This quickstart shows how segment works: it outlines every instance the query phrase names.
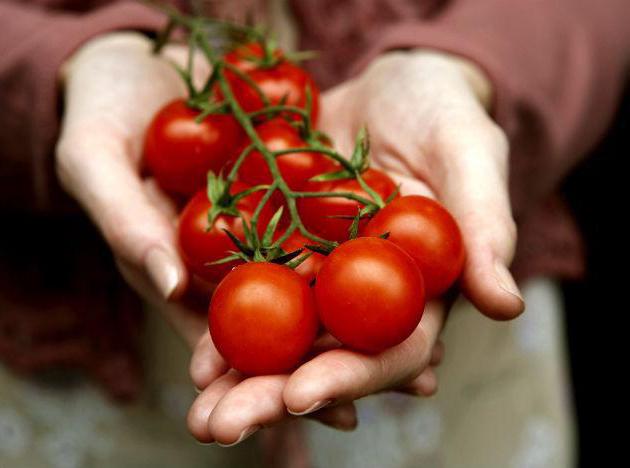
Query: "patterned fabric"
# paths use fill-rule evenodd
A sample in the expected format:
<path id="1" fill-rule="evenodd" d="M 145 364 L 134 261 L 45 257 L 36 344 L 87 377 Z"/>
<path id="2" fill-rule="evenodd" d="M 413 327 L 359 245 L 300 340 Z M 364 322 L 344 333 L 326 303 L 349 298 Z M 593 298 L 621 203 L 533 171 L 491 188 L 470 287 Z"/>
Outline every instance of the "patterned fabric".
<path id="1" fill-rule="evenodd" d="M 566 468 L 574 466 L 572 412 L 567 376 L 561 302 L 558 289 L 550 280 L 536 280 L 523 288 L 529 311 L 511 323 L 497 323 L 484 318 L 467 303 L 458 303 L 451 313 L 444 338 L 447 354 L 439 373 L 441 389 L 434 398 L 420 399 L 391 393 L 372 396 L 358 402 L 359 428 L 354 433 L 342 433 L 309 421 L 300 422 L 302 427 L 280 426 L 282 433 L 295 433 L 298 428 L 304 436 L 310 458 L 305 465 L 295 465 L 295 453 L 284 453 L 277 444 L 267 448 L 275 451 L 273 459 L 265 458 L 259 442 L 269 441 L 270 431 L 266 430 L 236 448 L 228 449 L 197 444 L 184 431 L 185 414 L 194 394 L 186 373 L 188 353 L 160 318 L 150 312 L 144 352 L 151 356 L 146 394 L 137 403 L 123 407 L 113 404 L 92 386 L 81 380 L 61 385 L 17 379 L 0 367 L 0 467 L 5 468 L 88 468 L 137 467 L 170 468 L 174 466 L 237 468 L 268 466 L 290 468 L 312 467 L 317 468 Z"/>

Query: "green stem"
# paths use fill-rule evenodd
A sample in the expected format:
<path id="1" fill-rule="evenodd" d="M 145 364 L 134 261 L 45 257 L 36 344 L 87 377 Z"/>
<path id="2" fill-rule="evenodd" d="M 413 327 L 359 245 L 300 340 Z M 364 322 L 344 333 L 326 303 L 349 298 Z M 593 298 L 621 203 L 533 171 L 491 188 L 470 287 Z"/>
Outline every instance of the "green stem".
<path id="1" fill-rule="evenodd" d="M 253 151 L 255 147 L 254 144 L 251 144 L 245 148 L 238 157 L 227 177 L 227 179 L 230 184 L 235 181 L 239 170 L 246 157 Z"/>
<path id="2" fill-rule="evenodd" d="M 250 118 L 256 117 L 262 115 L 266 115 L 271 113 L 282 112 L 287 112 L 294 113 L 299 115 L 303 118 L 308 118 L 307 112 L 303 109 L 296 106 L 284 105 L 272 105 L 274 106 L 269 106 L 257 111 L 251 112 L 248 114 Z"/>
<path id="3" fill-rule="evenodd" d="M 293 148 L 282 150 L 278 150 L 273 152 L 276 157 L 286 154 L 305 152 L 312 152 L 324 154 L 335 160 L 347 170 L 353 173 L 355 172 L 355 170 L 351 163 L 345 158 L 341 155 L 332 149 L 321 146 L 311 146 L 307 147 Z"/>
<path id="4" fill-rule="evenodd" d="M 282 236 L 275 241 L 270 248 L 274 248 L 282 245 L 293 233 L 297 227 L 296 223 L 292 222 L 282 235 Z"/>
<path id="5" fill-rule="evenodd" d="M 232 199 L 233 203 L 236 203 L 243 198 L 252 194 L 258 191 L 265 190 L 267 190 L 271 187 L 268 185 L 257 185 L 255 186 L 254 186 L 232 195 Z"/>
<path id="6" fill-rule="evenodd" d="M 292 196 L 296 198 L 344 198 L 353 200 L 363 204 L 364 205 L 372 205 L 375 203 L 373 201 L 352 192 L 292 192 Z"/>
<path id="7" fill-rule="evenodd" d="M 254 234 L 255 238 L 258 239 L 257 226 L 258 220 L 263 209 L 277 188 L 277 181 L 268 187 L 267 191 L 260 201 L 255 210 L 250 221 L 251 230 Z"/>
<path id="8" fill-rule="evenodd" d="M 226 62 L 222 65 L 226 68 L 248 84 L 257 94 L 263 103 L 264 107 L 271 106 L 268 98 L 266 95 L 247 73 L 242 71 L 233 65 Z"/>
<path id="9" fill-rule="evenodd" d="M 358 182 L 363 189 L 371 196 L 373 200 L 373 204 L 375 204 L 380 208 L 384 208 L 385 204 L 381 196 L 368 185 L 358 171 L 355 175 Z"/>
<path id="10" fill-rule="evenodd" d="M 204 23 L 175 17 L 173 20 L 191 29 L 192 40 L 204 54 L 213 69 L 213 82 L 218 84 L 226 104 L 251 141 L 250 145 L 242 151 L 227 178 L 229 184 L 235 180 L 239 169 L 246 157 L 254 150 L 261 153 L 271 174 L 273 182 L 269 187 L 256 186 L 249 191 L 267 189 L 255 210 L 250 222 L 252 234 L 259 244 L 257 225 L 261 212 L 276 190 L 283 194 L 292 222 L 285 232 L 271 245 L 279 247 L 297 229 L 306 238 L 327 248 L 335 248 L 339 243 L 322 238 L 310 232 L 304 225 L 298 212 L 296 200 L 300 198 L 319 197 L 339 197 L 357 201 L 365 206 L 384 205 L 380 196 L 371 189 L 350 162 L 334 150 L 315 143 L 310 146 L 279 151 L 272 151 L 268 149 L 256 132 L 253 121 L 256 116 L 277 112 L 291 112 L 299 115 L 303 118 L 306 129 L 310 130 L 310 117 L 306 110 L 292 106 L 270 106 L 267 98 L 259 87 L 254 84 L 249 76 L 230 64 L 219 59 L 200 30 Z M 279 155 L 299 152 L 317 152 L 326 155 L 334 160 L 356 177 L 360 185 L 374 201 L 351 192 L 294 192 L 285 181 L 279 169 L 276 159 Z M 260 111 L 249 113 L 245 112 L 236 99 L 225 73 L 226 69 L 243 79 L 257 91 L 266 108 Z M 259 245 L 255 245 L 257 251 Z"/>

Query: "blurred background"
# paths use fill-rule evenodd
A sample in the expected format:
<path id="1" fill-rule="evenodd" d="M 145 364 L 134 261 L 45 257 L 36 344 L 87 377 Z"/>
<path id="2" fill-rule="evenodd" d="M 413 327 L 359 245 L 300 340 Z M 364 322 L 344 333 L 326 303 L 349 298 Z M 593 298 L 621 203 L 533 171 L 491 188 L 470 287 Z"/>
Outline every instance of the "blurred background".
<path id="1" fill-rule="evenodd" d="M 563 287 L 566 304 L 566 323 L 578 424 L 580 466 L 584 468 L 616 463 L 625 452 L 624 430 L 618 429 L 626 392 L 622 368 L 627 368 L 627 300 L 624 295 L 628 290 L 626 261 L 628 257 L 627 240 L 627 174 L 625 159 L 630 153 L 630 94 L 627 89 L 615 120 L 607 135 L 589 158 L 572 173 L 564 187 L 564 194 L 575 215 L 586 242 L 587 250 L 587 265 L 584 280 L 565 283 Z"/>

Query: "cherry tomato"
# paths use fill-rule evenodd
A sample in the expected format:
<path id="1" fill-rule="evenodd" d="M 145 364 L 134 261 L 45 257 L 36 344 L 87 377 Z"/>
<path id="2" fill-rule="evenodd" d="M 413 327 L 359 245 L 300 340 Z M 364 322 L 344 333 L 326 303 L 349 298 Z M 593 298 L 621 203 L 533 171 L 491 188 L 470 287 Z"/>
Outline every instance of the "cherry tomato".
<path id="1" fill-rule="evenodd" d="M 456 222 L 446 209 L 437 202 L 427 197 L 415 195 L 398 198 L 377 213 L 361 233 L 366 236 L 378 236 L 389 231 L 388 239 L 406 251 L 416 262 L 423 274 L 427 296 L 430 299 L 438 297 L 446 291 L 460 276 L 465 260 L 465 251 L 461 235 Z"/>
<path id="2" fill-rule="evenodd" d="M 252 375 L 282 374 L 290 371 L 298 365 L 315 340 L 318 323 L 312 292 L 305 280 L 287 266 L 255 262 L 240 265 L 227 275 L 217 288 L 212 298 L 209 310 L 209 328 L 215 346 L 230 366 L 245 374 Z"/>
<path id="3" fill-rule="evenodd" d="M 278 156 L 276 160 L 279 169 L 284 179 L 292 190 L 299 190 L 310 178 L 323 173 L 333 171 L 337 164 L 318 152 L 300 152 Z M 283 118 L 275 118 L 257 126 L 256 130 L 261 140 L 269 150 L 275 151 L 309 146 L 300 136 L 298 130 Z M 247 157 L 239 169 L 239 178 L 245 182 L 253 185 L 260 184 L 271 184 L 273 179 L 262 154 L 257 151 L 252 151 Z"/>
<path id="4" fill-rule="evenodd" d="M 270 104 L 275 105 L 282 103 L 299 107 L 304 109 L 306 105 L 306 90 L 310 88 L 311 96 L 311 116 L 313 122 L 317 122 L 319 103 L 319 89 L 309 74 L 302 68 L 283 57 L 282 51 L 276 50 L 273 55 L 272 63 L 268 66 L 261 62 L 264 58 L 264 51 L 259 43 L 251 43 L 240 47 L 225 55 L 225 61 L 233 65 L 248 76 L 268 98 Z M 263 101 L 253 87 L 233 72 L 226 70 L 225 75 L 239 104 L 248 112 L 258 111 L 264 107 Z"/>
<path id="5" fill-rule="evenodd" d="M 411 257 L 392 242 L 377 238 L 357 238 L 341 245 L 329 255 L 319 271 L 314 289 L 317 308 L 321 322 L 330 333 L 349 348 L 369 353 L 378 353 L 403 341 L 414 331 L 422 316 L 425 303 L 423 279 L 419 269 Z"/>
<path id="6" fill-rule="evenodd" d="M 310 231 L 326 239 L 342 242 L 348 239 L 348 231 L 352 222 L 352 217 L 356 216 L 358 211 L 362 206 L 359 202 L 341 197 L 325 197 L 320 198 L 301 198 L 296 201 L 300 215 L 305 226 Z M 372 199 L 361 187 L 355 178 L 335 181 L 319 182 L 308 182 L 302 187 L 301 191 L 328 192 L 351 192 L 369 199 Z M 391 196 L 396 190 L 396 184 L 385 173 L 375 169 L 369 169 L 362 174 L 366 183 L 384 200 Z M 367 224 L 367 219 L 362 219 L 359 224 L 360 228 Z M 346 219 L 338 217 L 343 215 Z"/>
<path id="7" fill-rule="evenodd" d="M 187 106 L 185 100 L 177 99 L 168 104 L 157 113 L 147 130 L 145 139 L 144 154 L 146 166 L 163 189 L 172 195 L 189 196 L 206 185 L 207 172 L 211 170 L 218 173 L 227 161 L 231 158 L 241 145 L 245 135 L 239 124 L 231 115 L 219 114 L 211 114 L 200 123 L 194 122 L 199 112 Z"/>
<path id="8" fill-rule="evenodd" d="M 228 230 L 242 240 L 244 239 L 243 222 L 241 218 L 223 214 L 219 215 L 211 227 L 208 221 L 208 212 L 212 206 L 205 190 L 200 190 L 189 202 L 180 215 L 178 230 L 178 240 L 181 254 L 185 263 L 192 272 L 207 282 L 216 284 L 233 268 L 242 262 L 236 261 L 218 265 L 207 264 L 228 256 L 230 251 L 238 250 L 223 229 Z M 262 192 L 256 192 L 239 200 L 236 206 L 245 220 L 250 220 L 262 196 Z M 261 235 L 273 214 L 273 208 L 269 205 L 264 205 L 259 219 L 258 230 Z M 231 193 L 235 194 L 249 188 L 246 184 L 235 182 L 231 188 Z"/>
<path id="9" fill-rule="evenodd" d="M 315 278 L 326 258 L 324 255 L 312 251 L 310 257 L 298 266 L 295 270 L 300 275 L 310 284 Z M 305 248 L 305 245 L 315 243 L 305 237 L 298 231 L 294 231 L 288 239 L 282 244 L 282 248 L 288 253 L 295 251 L 299 249 L 304 249 L 302 255 L 311 252 Z"/>

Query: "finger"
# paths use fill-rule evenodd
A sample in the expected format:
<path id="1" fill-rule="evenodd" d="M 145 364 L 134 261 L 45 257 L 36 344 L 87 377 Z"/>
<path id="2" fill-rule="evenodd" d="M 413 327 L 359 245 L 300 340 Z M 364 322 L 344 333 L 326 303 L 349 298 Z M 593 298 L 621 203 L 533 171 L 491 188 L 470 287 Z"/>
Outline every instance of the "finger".
<path id="1" fill-rule="evenodd" d="M 171 221 L 174 226 L 177 225 L 178 213 L 177 207 L 172 198 L 169 197 L 159 186 L 154 178 L 147 178 L 142 181 L 145 193 L 150 203 L 158 209 L 159 209 L 164 216 Z"/>
<path id="2" fill-rule="evenodd" d="M 269 426 L 282 421 L 288 417 L 282 397 L 282 392 L 288 379 L 288 375 L 274 375 L 272 376 L 258 376 L 245 379 L 225 394 L 213 409 L 208 419 L 208 425 L 211 436 L 222 446 L 232 446 L 241 442 L 264 426 Z"/>
<path id="3" fill-rule="evenodd" d="M 210 415 L 221 398 L 230 390 L 242 381 L 243 377 L 235 371 L 232 370 L 227 373 L 216 380 L 203 391 L 194 401 L 188 413 L 187 420 L 187 426 L 192 435 L 199 441 L 205 443 L 209 443 L 214 441 L 214 439 L 208 423 Z"/>
<path id="4" fill-rule="evenodd" d="M 245 379 L 232 388 L 228 390 L 216 404 L 208 417 L 208 426 L 211 436 L 219 445 L 227 447 L 237 445 L 264 427 L 269 427 L 286 421 L 293 418 L 287 411 L 282 396 L 283 390 L 289 377 L 288 375 L 275 375 L 273 376 L 258 376 Z M 326 408 L 312 414 L 312 418 L 326 425 L 342 430 L 351 430 L 356 427 L 357 421 L 355 407 L 351 402 L 330 408 Z"/>
<path id="5" fill-rule="evenodd" d="M 502 320 L 514 318 L 524 310 L 524 303 L 519 290 L 508 269 L 513 256 L 516 242 L 516 228 L 512 217 L 508 189 L 507 159 L 508 155 L 508 143 L 503 133 L 484 113 L 477 118 L 460 122 L 452 121 L 450 127 L 437 132 L 432 150 L 441 155 L 437 160 L 448 161 L 448 166 L 439 171 L 436 186 L 438 196 L 456 218 L 461 229 L 467 255 L 461 286 L 464 293 L 481 311 L 492 318 Z"/>
<path id="6" fill-rule="evenodd" d="M 202 390 L 206 388 L 221 375 L 228 371 L 229 366 L 217 351 L 207 330 L 206 331 L 196 345 L 191 360 L 189 368 L 190 375 L 194 385 L 197 389 Z"/>
<path id="7" fill-rule="evenodd" d="M 433 350 L 429 364 L 434 367 L 438 366 L 442 362 L 445 352 L 445 346 L 442 340 L 438 339 L 436 343 L 433 348 Z"/>
<path id="8" fill-rule="evenodd" d="M 397 388 L 397 391 L 413 395 L 425 397 L 429 397 L 435 394 L 438 388 L 438 381 L 436 373 L 432 367 L 428 367 L 417 377 L 409 383 Z"/>
<path id="9" fill-rule="evenodd" d="M 185 269 L 175 247 L 175 230 L 172 220 L 152 202 L 131 162 L 129 150 L 122 135 L 117 134 L 115 129 L 86 128 L 76 124 L 68 124 L 58 146 L 57 169 L 63 185 L 83 206 L 102 233 L 118 258 L 145 271 L 164 298 L 176 297 L 183 292 L 187 278 Z"/>
<path id="10" fill-rule="evenodd" d="M 402 343 L 377 355 L 364 355 L 345 349 L 337 349 L 323 353 L 303 365 L 291 375 L 284 392 L 284 401 L 289 411 L 293 414 L 302 415 L 310 413 L 334 402 L 342 402 L 351 401 L 376 392 L 402 385 L 418 376 L 427 365 L 431 355 L 431 351 L 441 329 L 444 317 L 444 308 L 440 303 L 434 302 L 429 304 L 419 325 L 409 338 Z"/>

